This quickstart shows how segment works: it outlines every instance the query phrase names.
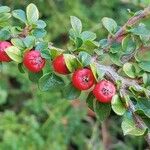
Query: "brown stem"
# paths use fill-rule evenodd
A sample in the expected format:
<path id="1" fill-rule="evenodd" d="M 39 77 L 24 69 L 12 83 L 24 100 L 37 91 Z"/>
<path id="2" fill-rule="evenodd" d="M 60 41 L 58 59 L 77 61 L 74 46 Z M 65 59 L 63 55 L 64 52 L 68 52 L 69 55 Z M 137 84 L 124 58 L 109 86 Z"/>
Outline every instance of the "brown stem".
<path id="1" fill-rule="evenodd" d="M 111 141 L 110 135 L 108 131 L 108 123 L 109 125 L 108 120 L 106 120 L 103 122 L 101 128 L 102 126 L 101 132 L 102 130 L 102 138 L 103 142 L 104 150 L 109 150 L 110 149 Z"/>
<path id="2" fill-rule="evenodd" d="M 142 129 L 146 129 L 147 127 L 143 120 L 142 119 L 139 115 L 135 113 L 135 107 L 131 100 L 130 100 L 128 104 L 129 104 L 128 107 L 129 110 L 132 114 L 134 120 L 138 128 Z M 145 139 L 147 142 L 149 146 L 150 149 L 150 133 L 148 133 L 145 137 Z M 121 94 L 125 95 L 124 94 L 126 95 L 126 90 L 125 89 L 121 92 L 124 92 Z"/>
<path id="3" fill-rule="evenodd" d="M 26 26 L 19 35 L 19 37 L 26 37 L 28 35 L 32 28 L 31 26 Z"/>
<path id="4" fill-rule="evenodd" d="M 133 26 L 143 19 L 149 16 L 150 16 L 150 6 L 144 9 L 144 10 L 140 12 L 136 15 L 135 15 L 128 20 L 115 34 L 114 36 L 109 38 L 108 41 L 108 45 L 112 46 L 111 45 L 115 40 L 116 42 L 116 38 L 117 39 L 123 35 L 125 35 L 127 33 L 126 29 L 127 31 L 127 27 L 131 26 L 129 27 Z M 108 49 L 105 49 L 105 51 L 109 51 L 109 47 Z"/>
<path id="5" fill-rule="evenodd" d="M 118 74 L 116 70 L 109 66 L 101 65 L 97 63 L 96 63 L 99 68 L 105 72 L 105 74 L 107 77 L 108 78 L 114 82 L 119 81 L 121 81 L 123 86 L 121 87 L 120 92 L 122 95 L 126 95 L 126 89 L 130 87 L 131 86 L 135 87 L 137 90 L 141 90 L 144 88 L 138 84 L 137 81 L 132 79 L 133 80 L 126 78 L 124 78 Z M 146 125 L 143 121 L 141 117 L 135 113 L 135 107 L 131 100 L 130 100 L 127 107 L 128 107 L 130 112 L 132 112 L 132 113 L 134 117 L 135 122 L 139 128 L 145 129 Z M 150 148 L 150 133 L 148 133 L 145 137 L 146 140 Z M 150 95 L 150 91 L 145 89 L 148 95 L 149 97 Z"/>

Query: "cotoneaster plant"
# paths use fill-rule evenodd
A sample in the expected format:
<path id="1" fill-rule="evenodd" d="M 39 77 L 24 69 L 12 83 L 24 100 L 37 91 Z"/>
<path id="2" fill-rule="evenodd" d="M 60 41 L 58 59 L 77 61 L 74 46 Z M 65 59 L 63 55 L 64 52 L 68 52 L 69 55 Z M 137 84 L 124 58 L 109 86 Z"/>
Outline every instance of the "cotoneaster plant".
<path id="1" fill-rule="evenodd" d="M 64 74 L 63 75 L 69 74 L 69 71 L 67 67 L 65 62 L 64 57 L 63 55 L 60 55 L 58 56 L 54 59 L 52 63 L 54 71 L 60 74 Z"/>
<path id="2" fill-rule="evenodd" d="M 74 72 L 72 76 L 72 82 L 74 86 L 78 89 L 82 91 L 83 90 L 87 90 L 91 88 L 94 84 L 94 76 L 91 70 L 87 68 L 82 68 L 84 69 L 79 69 Z"/>
<path id="3" fill-rule="evenodd" d="M 63 91 L 65 99 L 80 99 L 80 95 L 85 95 L 84 99 L 86 100 L 87 104 L 95 113 L 97 118 L 102 122 L 110 115 L 111 110 L 123 118 L 121 127 L 123 131 L 124 135 L 130 134 L 136 136 L 144 136 L 150 146 L 150 130 L 149 126 L 150 118 L 150 112 L 149 114 L 150 105 L 150 31 L 142 19 L 150 17 L 150 7 L 148 7 L 143 10 L 131 14 L 131 18 L 121 27 L 111 18 L 104 17 L 101 23 L 108 33 L 107 38 L 99 39 L 97 38 L 95 33 L 90 31 L 82 31 L 82 25 L 81 20 L 74 16 L 71 16 L 71 28 L 69 31 L 69 36 L 71 41 L 69 46 L 64 50 L 53 46 L 45 37 L 47 33 L 45 29 L 46 24 L 43 20 L 39 19 L 39 12 L 37 8 L 34 4 L 29 4 L 26 9 L 26 11 L 19 9 L 11 11 L 10 7 L 4 6 L 0 7 L 0 19 L 0 64 L 11 61 L 16 63 L 20 72 L 23 73 L 27 73 L 30 80 L 37 83 L 41 91 L 46 91 L 50 92 L 53 88 Z M 11 20 L 13 17 L 23 23 L 22 26 L 13 26 Z"/>
<path id="4" fill-rule="evenodd" d="M 25 52 L 24 56 L 23 57 L 23 63 L 26 68 L 30 71 L 36 73 L 41 71 L 44 67 L 45 63 L 45 59 L 41 57 L 41 52 L 37 50 L 30 50 L 32 51 Z"/>
<path id="5" fill-rule="evenodd" d="M 10 62 L 11 60 L 11 58 L 7 55 L 6 50 L 8 47 L 12 46 L 13 45 L 9 42 L 5 41 L 1 41 L 0 44 L 0 62 Z"/>
<path id="6" fill-rule="evenodd" d="M 107 80 L 101 80 L 99 83 L 98 82 L 94 88 L 93 93 L 97 100 L 103 103 L 110 103 L 112 99 L 112 98 L 115 94 L 116 92 L 116 88 L 113 83 Z"/>

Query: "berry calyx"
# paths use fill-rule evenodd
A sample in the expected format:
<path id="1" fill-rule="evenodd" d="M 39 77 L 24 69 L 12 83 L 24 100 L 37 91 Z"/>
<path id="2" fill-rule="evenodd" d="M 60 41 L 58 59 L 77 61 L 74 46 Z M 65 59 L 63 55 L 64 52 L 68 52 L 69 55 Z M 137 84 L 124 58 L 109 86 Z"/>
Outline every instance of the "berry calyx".
<path id="1" fill-rule="evenodd" d="M 63 55 L 60 55 L 58 56 L 53 60 L 52 65 L 54 69 L 54 71 L 60 74 L 61 74 L 65 75 L 69 73 L 69 71 L 66 65 L 65 60 Z"/>
<path id="2" fill-rule="evenodd" d="M 24 54 L 23 63 L 26 68 L 31 72 L 32 72 L 36 73 L 41 71 L 45 65 L 45 59 L 41 57 L 41 52 L 36 50 L 33 50 L 29 51 Z"/>
<path id="3" fill-rule="evenodd" d="M 103 103 L 107 103 L 111 102 L 112 98 L 115 94 L 116 93 L 116 89 L 113 83 L 107 80 L 102 80 L 98 83 L 97 83 L 93 91 L 93 93 L 97 100 Z"/>
<path id="4" fill-rule="evenodd" d="M 94 76 L 91 70 L 87 68 L 83 68 L 85 69 L 79 69 L 74 72 L 72 78 L 72 82 L 75 88 L 77 88 L 79 90 L 87 90 L 91 88 L 94 84 L 95 80 Z"/>
<path id="5" fill-rule="evenodd" d="M 0 41 L 0 62 L 10 62 L 11 60 L 11 58 L 7 55 L 6 50 L 6 49 L 11 46 L 13 45 L 9 42 L 5 41 Z"/>

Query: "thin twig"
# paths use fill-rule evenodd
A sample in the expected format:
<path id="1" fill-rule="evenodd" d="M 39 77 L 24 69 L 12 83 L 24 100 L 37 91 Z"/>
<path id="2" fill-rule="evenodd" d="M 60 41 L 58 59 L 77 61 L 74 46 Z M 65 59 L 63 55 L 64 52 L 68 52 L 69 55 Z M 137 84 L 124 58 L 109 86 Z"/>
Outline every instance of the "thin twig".
<path id="1" fill-rule="evenodd" d="M 125 95 L 126 95 L 126 89 L 127 89 L 131 86 L 135 87 L 139 91 L 143 89 L 143 87 L 136 82 L 137 81 L 132 79 L 126 78 L 124 78 L 118 74 L 116 70 L 109 66 L 101 65 L 97 63 L 96 64 L 100 69 L 104 71 L 105 74 L 108 78 L 116 83 L 117 81 L 121 81 L 122 83 L 122 88 L 121 86 L 122 94 Z M 133 115 L 135 122 L 139 128 L 145 129 L 146 127 L 146 126 L 141 117 L 135 113 L 135 107 L 131 100 L 130 100 L 128 104 L 128 108 L 129 110 Z M 150 146 L 150 133 L 148 133 L 145 138 L 149 146 Z M 150 91 L 145 89 L 148 95 L 149 97 L 150 95 Z"/>
<path id="2" fill-rule="evenodd" d="M 117 39 L 123 35 L 125 35 L 127 32 L 127 28 L 133 26 L 143 19 L 149 16 L 150 16 L 150 6 L 146 8 L 142 11 L 141 11 L 132 17 L 115 33 L 115 35 L 109 38 L 108 39 L 108 45 L 111 46 L 111 45 L 115 40 L 116 42 L 116 38 Z M 108 48 L 106 49 L 105 50 L 105 51 L 109 51 L 109 48 Z"/>

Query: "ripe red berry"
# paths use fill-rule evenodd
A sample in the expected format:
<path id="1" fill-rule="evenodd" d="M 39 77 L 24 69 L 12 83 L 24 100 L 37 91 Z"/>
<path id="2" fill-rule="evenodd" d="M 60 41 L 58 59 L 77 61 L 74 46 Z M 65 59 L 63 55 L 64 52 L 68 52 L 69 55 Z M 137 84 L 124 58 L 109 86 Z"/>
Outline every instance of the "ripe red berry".
<path id="1" fill-rule="evenodd" d="M 13 45 L 9 42 L 5 41 L 0 41 L 0 62 L 10 62 L 11 60 L 11 59 L 6 53 L 6 48 L 10 47 L 11 46 Z"/>
<path id="2" fill-rule="evenodd" d="M 41 55 L 40 51 L 34 50 L 30 50 L 32 51 L 29 51 L 24 54 L 23 63 L 26 68 L 30 71 L 36 73 L 36 72 L 40 72 L 43 68 L 45 65 L 45 59 L 41 57 Z"/>
<path id="3" fill-rule="evenodd" d="M 95 79 L 94 78 L 92 71 L 89 69 L 85 68 L 83 69 L 79 69 L 74 72 L 72 78 L 72 82 L 74 86 L 75 87 L 80 90 L 87 90 L 93 86 L 94 84 Z"/>
<path id="4" fill-rule="evenodd" d="M 63 55 L 61 55 L 57 56 L 53 61 L 52 64 L 55 72 L 57 72 L 57 73 L 65 75 L 69 73 L 69 71 L 65 63 L 65 60 Z"/>
<path id="5" fill-rule="evenodd" d="M 112 98 L 115 94 L 116 93 L 116 89 L 113 83 L 107 80 L 102 80 L 98 83 L 97 83 L 93 91 L 94 96 L 98 99 L 97 100 L 103 103 L 107 103 L 111 102 Z"/>

